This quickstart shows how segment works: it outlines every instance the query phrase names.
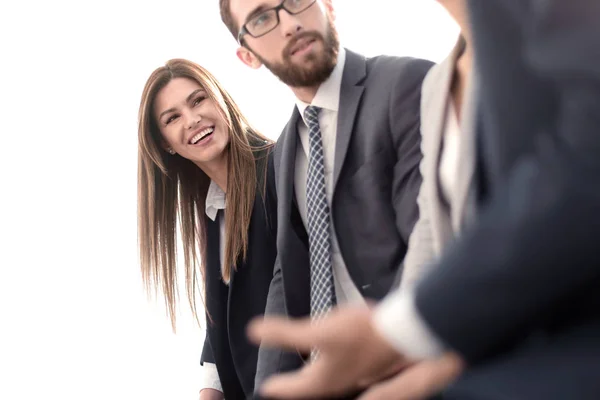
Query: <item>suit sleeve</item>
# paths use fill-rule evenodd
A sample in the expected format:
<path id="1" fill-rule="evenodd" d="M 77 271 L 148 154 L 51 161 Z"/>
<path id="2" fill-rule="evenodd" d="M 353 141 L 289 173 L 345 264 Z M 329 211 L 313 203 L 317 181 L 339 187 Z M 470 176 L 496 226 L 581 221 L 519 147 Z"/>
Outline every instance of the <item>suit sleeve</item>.
<path id="1" fill-rule="evenodd" d="M 277 348 L 272 348 L 260 345 L 257 364 L 257 370 L 255 378 L 255 389 L 258 389 L 263 382 L 270 376 L 278 372 L 280 360 L 283 352 Z M 283 286 L 281 267 L 279 260 L 276 258 L 273 278 L 270 285 L 265 312 L 266 316 L 283 315 L 287 315 L 285 308 Z"/>
<path id="2" fill-rule="evenodd" d="M 405 243 L 408 243 L 409 237 L 418 218 L 418 210 L 416 201 L 421 183 L 421 176 L 419 170 L 419 164 L 421 159 L 420 140 L 420 107 L 421 85 L 426 74 L 432 64 L 428 61 L 415 59 L 408 62 L 397 76 L 391 95 L 390 108 L 390 125 L 393 145 L 396 152 L 396 163 L 393 169 L 393 176 L 392 199 L 396 213 L 396 222 L 397 228 Z"/>
<path id="3" fill-rule="evenodd" d="M 269 377 L 277 373 L 289 371 L 299 368 L 302 364 L 302 360 L 298 353 L 284 351 L 278 348 L 267 347 L 261 345 L 259 349 L 257 368 L 255 379 L 255 390 L 259 389 L 261 384 Z M 280 260 L 276 258 L 273 278 L 270 285 L 265 314 L 271 316 L 275 315 L 282 316 L 287 316 L 281 267 Z"/>
<path id="4" fill-rule="evenodd" d="M 211 346 L 207 337 L 205 339 L 200 361 L 201 367 L 200 371 L 201 375 L 199 390 L 201 391 L 205 389 L 214 389 L 223 392 L 214 357 Z"/>
<path id="5" fill-rule="evenodd" d="M 525 58 L 531 71 L 554 84 L 561 104 L 551 131 L 540 137 L 533 150 L 515 162 L 504 184 L 494 189 L 489 201 L 481 211 L 477 225 L 465 232 L 461 240 L 446 253 L 436 272 L 429 275 L 417 288 L 416 305 L 419 312 L 433 332 L 448 346 L 456 350 L 473 363 L 494 355 L 498 349 L 516 342 L 527 332 L 546 320 L 580 292 L 594 290 L 592 284 L 600 281 L 600 254 L 598 247 L 600 228 L 600 57 L 591 65 L 587 48 L 598 52 L 600 45 L 597 23 L 600 18 L 599 7 L 586 0 L 576 0 L 578 7 L 587 8 L 577 23 L 562 23 L 560 8 L 574 5 L 554 0 L 537 4 L 547 8 L 536 14 L 531 32 L 540 34 L 528 37 Z M 588 34 L 578 36 L 587 46 L 568 40 L 573 38 L 573 27 Z M 543 26 L 553 31 L 544 33 L 538 29 Z M 561 55 L 561 63 L 554 63 L 556 55 Z"/>
<path id="6" fill-rule="evenodd" d="M 214 364 L 216 363 L 214 357 L 211 346 L 209 342 L 208 337 L 205 338 L 205 339 L 203 348 L 201 356 L 200 363 L 202 365 L 206 362 Z"/>
<path id="7" fill-rule="evenodd" d="M 285 352 L 277 348 L 271 348 L 260 345 L 258 354 L 257 369 L 255 377 L 255 389 L 257 390 L 264 381 L 273 374 L 298 368 L 301 364 L 301 360 L 297 353 L 293 353 Z M 278 256 L 275 261 L 272 281 L 271 281 L 267 298 L 265 314 L 271 316 L 276 315 L 283 316 L 287 316 L 282 272 L 280 260 Z M 267 206 L 269 207 L 271 216 L 269 219 L 271 226 L 271 232 L 276 237 L 276 228 L 277 224 L 276 215 L 276 209 L 277 197 L 274 176 L 273 153 L 271 152 L 269 159 L 269 169 L 267 175 Z"/>

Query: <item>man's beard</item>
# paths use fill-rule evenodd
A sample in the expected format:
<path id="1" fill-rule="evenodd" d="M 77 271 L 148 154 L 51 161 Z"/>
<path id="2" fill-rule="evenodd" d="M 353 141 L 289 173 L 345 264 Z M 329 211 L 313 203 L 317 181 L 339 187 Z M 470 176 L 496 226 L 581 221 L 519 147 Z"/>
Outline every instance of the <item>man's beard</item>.
<path id="1" fill-rule="evenodd" d="M 283 50 L 283 63 L 270 63 L 255 53 L 256 57 L 276 76 L 285 84 L 292 87 L 310 87 L 319 85 L 327 79 L 331 74 L 337 62 L 339 47 L 339 41 L 337 32 L 332 22 L 333 21 L 329 21 L 327 33 L 325 38 L 321 33 L 314 31 L 307 31 L 299 34 L 293 38 Z M 322 42 L 324 47 L 323 51 L 319 53 L 315 52 L 304 55 L 304 62 L 309 62 L 309 66 L 301 66 L 294 63 L 291 59 L 291 54 L 290 50 L 297 44 L 299 40 L 313 40 Z"/>

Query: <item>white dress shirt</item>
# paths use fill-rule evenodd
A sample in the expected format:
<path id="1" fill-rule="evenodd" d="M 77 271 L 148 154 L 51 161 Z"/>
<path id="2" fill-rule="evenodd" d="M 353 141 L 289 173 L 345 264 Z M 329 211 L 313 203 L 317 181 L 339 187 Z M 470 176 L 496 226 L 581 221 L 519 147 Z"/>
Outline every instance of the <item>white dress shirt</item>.
<path id="1" fill-rule="evenodd" d="M 375 326 L 382 335 L 402 354 L 416 359 L 433 358 L 441 354 L 445 347 L 427 325 L 416 309 L 414 292 L 412 288 L 405 290 L 397 290 L 389 294 L 377 308 L 374 317 Z M 460 128 L 454 104 L 451 97 L 449 97 L 444 126 L 443 145 L 438 174 L 442 195 L 450 206 L 452 213 L 452 199 L 458 180 L 458 169 L 461 138 Z"/>
<path id="2" fill-rule="evenodd" d="M 442 194 L 449 205 L 452 213 L 452 201 L 455 197 L 454 194 L 459 177 L 458 176 L 459 155 L 461 134 L 455 107 L 452 98 L 449 97 L 446 111 L 446 115 L 443 138 L 443 145 L 439 166 L 439 180 Z"/>
<path id="3" fill-rule="evenodd" d="M 334 158 L 336 141 L 338 112 L 342 77 L 346 56 L 344 48 L 340 47 L 337 63 L 329 78 L 321 84 L 311 104 L 296 99 L 296 104 L 301 116 L 298 122 L 298 132 L 301 146 L 297 146 L 295 165 L 295 193 L 301 217 L 305 226 L 308 227 L 307 218 L 307 210 L 306 185 L 308 169 L 309 154 L 310 150 L 308 125 L 304 119 L 304 110 L 310 105 L 321 108 L 318 116 L 322 139 L 324 162 L 325 183 L 327 199 L 330 209 L 333 195 L 333 186 Z M 350 276 L 339 247 L 332 216 L 330 213 L 331 253 L 332 267 L 336 298 L 338 304 L 367 304 Z"/>
<path id="4" fill-rule="evenodd" d="M 205 206 L 205 213 L 211 220 L 215 221 L 219 210 L 225 210 L 225 192 L 215 183 L 211 181 L 207 194 Z M 201 368 L 201 382 L 200 391 L 204 389 L 214 389 L 223 392 L 222 387 L 216 366 L 214 363 L 204 362 Z M 223 216 L 220 220 L 220 247 L 221 261 L 224 257 L 225 239 L 225 230 L 224 219 Z"/>

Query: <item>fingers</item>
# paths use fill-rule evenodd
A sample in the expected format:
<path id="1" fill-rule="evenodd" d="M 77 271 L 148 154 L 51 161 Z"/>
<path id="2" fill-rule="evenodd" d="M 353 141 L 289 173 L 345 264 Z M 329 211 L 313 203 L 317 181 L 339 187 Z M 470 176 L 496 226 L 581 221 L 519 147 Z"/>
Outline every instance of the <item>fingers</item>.
<path id="1" fill-rule="evenodd" d="M 397 362 L 392 365 L 386 370 L 379 374 L 373 375 L 359 380 L 358 385 L 361 388 L 367 388 L 377 383 L 385 380 L 399 373 L 404 369 L 408 368 L 411 363 L 405 360 L 402 360 Z"/>
<path id="2" fill-rule="evenodd" d="M 276 317 L 266 317 L 263 319 L 256 319 L 250 322 L 247 329 L 248 336 L 253 343 L 265 345 L 271 347 L 279 347 L 308 353 L 315 344 L 317 337 L 317 332 L 314 326 L 311 324 L 309 319 L 293 320 Z"/>
<path id="3" fill-rule="evenodd" d="M 314 347 L 344 344 L 342 340 L 348 335 L 340 335 L 340 332 L 351 329 L 363 320 L 369 317 L 369 313 L 361 308 L 337 308 L 333 310 L 323 319 L 316 324 L 312 323 L 310 318 L 306 318 L 293 320 L 280 317 L 272 317 L 256 318 L 248 324 L 247 332 L 250 340 L 257 344 L 262 344 L 272 347 L 281 347 L 291 350 L 295 349 L 308 353 Z"/>
<path id="4" fill-rule="evenodd" d="M 285 399 L 307 399 L 321 397 L 329 391 L 326 382 L 323 378 L 323 373 L 319 371 L 318 360 L 316 363 L 307 365 L 297 372 L 280 374 L 267 380 L 259 390 L 260 394 L 268 398 Z"/>
<path id="5" fill-rule="evenodd" d="M 427 398 L 441 391 L 456 379 L 462 371 L 464 365 L 458 356 L 451 354 L 447 354 L 440 358 L 435 360 L 424 361 L 407 369 L 388 381 L 383 382 L 374 386 L 362 395 L 358 400 L 383 400 L 387 399 L 402 400 L 417 400 Z"/>

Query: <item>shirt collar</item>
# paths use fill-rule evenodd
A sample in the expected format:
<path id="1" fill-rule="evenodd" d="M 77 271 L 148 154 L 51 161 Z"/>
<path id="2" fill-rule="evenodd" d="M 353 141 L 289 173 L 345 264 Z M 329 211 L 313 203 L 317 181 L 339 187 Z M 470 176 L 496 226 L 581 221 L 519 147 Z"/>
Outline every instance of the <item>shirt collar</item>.
<path id="1" fill-rule="evenodd" d="M 212 179 L 207 193 L 205 205 L 205 213 L 211 220 L 215 221 L 218 211 L 225 209 L 226 204 L 225 197 L 225 193 Z"/>
<path id="2" fill-rule="evenodd" d="M 311 105 L 324 109 L 337 112 L 339 107 L 340 91 L 346 57 L 346 53 L 344 48 L 340 46 L 338 54 L 337 63 L 331 74 L 320 86 L 311 104 L 307 104 L 301 100 L 296 98 L 296 104 L 302 118 L 304 119 L 304 112 L 307 107 Z"/>

